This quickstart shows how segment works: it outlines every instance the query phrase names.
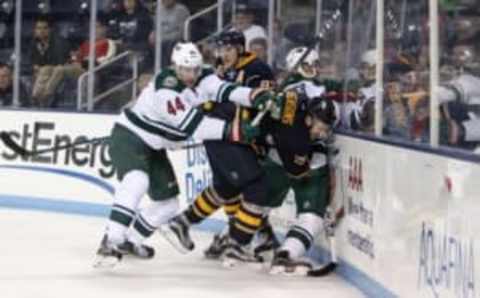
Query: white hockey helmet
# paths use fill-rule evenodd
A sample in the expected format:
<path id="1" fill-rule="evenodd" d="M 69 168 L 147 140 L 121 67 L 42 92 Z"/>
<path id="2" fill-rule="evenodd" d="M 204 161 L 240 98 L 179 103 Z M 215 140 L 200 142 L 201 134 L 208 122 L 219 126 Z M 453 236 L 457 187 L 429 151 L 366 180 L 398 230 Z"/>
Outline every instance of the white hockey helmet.
<path id="1" fill-rule="evenodd" d="M 299 73 L 308 78 L 312 78 L 316 76 L 317 73 L 316 68 L 316 63 L 318 63 L 319 57 L 317 51 L 313 50 L 302 60 L 302 62 L 295 71 Z M 289 52 L 286 58 L 286 65 L 288 71 L 294 71 L 294 67 L 308 49 L 305 47 L 296 47 Z"/>
<path id="2" fill-rule="evenodd" d="M 189 87 L 191 87 L 195 84 L 201 73 L 203 63 L 203 59 L 202 55 L 196 45 L 192 43 L 189 42 L 185 43 L 177 43 L 174 48 L 172 52 L 172 61 L 177 76 L 183 83 Z"/>
<path id="3" fill-rule="evenodd" d="M 172 63 L 176 66 L 191 68 L 195 68 L 203 66 L 203 58 L 201 53 L 195 44 L 189 42 L 184 43 L 177 43 L 173 49 L 171 57 Z"/>
<path id="4" fill-rule="evenodd" d="M 360 74 L 363 79 L 367 81 L 373 81 L 375 80 L 376 72 L 377 49 L 372 49 L 364 52 L 361 56 Z"/>
<path id="5" fill-rule="evenodd" d="M 361 57 L 361 62 L 369 65 L 370 66 L 374 66 L 376 65 L 377 53 L 376 49 L 372 49 L 364 52 Z"/>

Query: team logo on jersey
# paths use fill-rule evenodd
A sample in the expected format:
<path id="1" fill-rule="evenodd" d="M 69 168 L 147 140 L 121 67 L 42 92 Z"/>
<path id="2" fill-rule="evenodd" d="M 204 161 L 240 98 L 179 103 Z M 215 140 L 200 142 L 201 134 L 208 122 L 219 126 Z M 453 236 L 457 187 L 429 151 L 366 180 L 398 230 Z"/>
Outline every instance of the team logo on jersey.
<path id="1" fill-rule="evenodd" d="M 178 84 L 178 80 L 174 76 L 170 76 L 165 78 L 163 83 L 165 87 L 169 88 L 173 88 Z"/>
<path id="2" fill-rule="evenodd" d="M 358 157 L 354 157 L 350 156 L 349 160 L 348 175 L 348 188 L 354 191 L 359 192 L 363 191 L 363 184 L 364 180 L 363 173 L 362 159 Z"/>
<path id="3" fill-rule="evenodd" d="M 297 105 L 298 96 L 297 96 L 296 92 L 291 91 L 287 91 L 285 95 L 285 100 L 284 107 L 282 115 L 282 123 L 286 125 L 290 125 L 290 126 L 294 124 L 295 116 L 297 108 L 298 103 Z"/>

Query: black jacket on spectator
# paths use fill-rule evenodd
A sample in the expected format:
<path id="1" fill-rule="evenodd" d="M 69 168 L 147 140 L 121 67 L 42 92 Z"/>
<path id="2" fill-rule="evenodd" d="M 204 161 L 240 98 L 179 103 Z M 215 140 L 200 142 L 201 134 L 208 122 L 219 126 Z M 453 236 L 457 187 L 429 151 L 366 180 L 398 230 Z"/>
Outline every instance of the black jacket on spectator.
<path id="1" fill-rule="evenodd" d="M 148 46 L 148 37 L 153 27 L 152 19 L 145 8 L 141 7 L 137 7 L 134 13 L 130 15 L 123 11 L 118 14 L 117 19 L 117 23 L 119 28 L 120 38 L 127 48 L 135 50 L 145 50 Z"/>
<path id="2" fill-rule="evenodd" d="M 48 43 L 48 47 L 43 49 L 39 41 L 35 39 L 32 41 L 31 50 L 31 61 L 32 65 L 44 66 L 45 65 L 56 65 L 65 64 L 69 60 L 70 50 L 70 46 L 68 42 L 64 39 L 59 37 L 50 37 Z"/>
<path id="3" fill-rule="evenodd" d="M 11 85 L 9 88 L 2 90 L 0 88 L 0 107 L 11 107 L 13 104 L 13 88 Z M 30 107 L 30 96 L 27 91 L 26 87 L 21 83 L 20 82 L 19 89 L 19 101 L 20 107 Z"/>

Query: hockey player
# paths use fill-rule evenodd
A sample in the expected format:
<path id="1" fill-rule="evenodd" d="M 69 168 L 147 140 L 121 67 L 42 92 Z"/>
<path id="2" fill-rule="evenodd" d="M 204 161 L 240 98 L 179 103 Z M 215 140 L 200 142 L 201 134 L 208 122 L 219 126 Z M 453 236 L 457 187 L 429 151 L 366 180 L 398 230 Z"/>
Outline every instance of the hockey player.
<path id="1" fill-rule="evenodd" d="M 457 74 L 454 78 L 447 82 L 442 83 L 438 88 L 438 98 L 443 107 L 448 123 L 448 144 L 456 146 L 461 146 L 465 148 L 476 148 L 480 142 L 480 113 L 477 108 L 480 103 L 480 78 L 478 73 L 480 69 L 475 47 L 471 44 L 459 44 L 454 47 L 454 57 L 453 61 Z"/>
<path id="2" fill-rule="evenodd" d="M 320 135 L 324 137 L 329 127 L 308 113 L 310 101 L 323 95 L 328 89 L 314 81 L 316 74 L 315 64 L 318 56 L 315 52 L 311 52 L 304 60 L 298 69 L 293 69 L 297 62 L 307 50 L 306 48 L 298 48 L 291 51 L 287 57 L 287 66 L 293 74 L 286 80 L 285 93 L 279 96 L 281 104 L 271 115 L 272 119 L 266 119 L 262 125 L 265 135 L 263 141 L 257 140 L 257 145 L 275 148 L 270 152 L 281 165 L 276 165 L 272 168 L 272 163 L 266 163 L 264 170 L 269 173 L 267 177 L 267 184 L 270 190 L 267 194 L 268 201 L 266 205 L 268 209 L 280 206 L 283 200 L 283 196 L 278 196 L 277 190 L 284 195 L 283 191 L 293 188 L 299 203 L 299 211 L 301 220 L 306 221 L 307 227 L 303 229 L 304 234 L 293 233 L 292 238 L 312 239 L 321 227 L 322 218 L 327 202 L 328 187 L 330 172 L 325 175 L 325 168 L 318 172 L 311 170 L 312 147 L 312 136 Z M 232 234 L 230 233 L 231 238 L 224 241 L 225 251 L 225 258 L 230 259 L 234 258 L 244 260 L 238 256 L 235 245 L 231 245 Z M 331 118 L 338 119 L 338 106 L 330 101 L 329 107 L 335 107 L 336 116 Z M 283 252 L 278 258 L 282 260 L 288 257 Z M 305 250 L 312 244 L 306 243 Z M 295 240 L 290 240 L 286 243 L 295 243 Z M 301 250 L 294 253 L 301 255 Z M 260 246 L 256 252 L 261 252 Z M 297 227 L 302 227 L 302 222 Z"/>
<path id="3" fill-rule="evenodd" d="M 272 208 L 281 206 L 289 189 L 293 189 L 296 205 L 297 214 L 296 219 L 287 232 L 285 241 L 276 252 L 272 261 L 271 270 L 272 275 L 283 273 L 292 274 L 310 269 L 311 265 L 308 261 L 304 261 L 302 258 L 312 245 L 316 237 L 329 222 L 327 218 L 327 207 L 331 198 L 331 192 L 335 184 L 335 167 L 334 160 L 337 150 L 333 145 L 332 129 L 339 121 L 339 110 L 337 105 L 332 101 L 321 98 L 317 98 L 310 102 L 307 114 L 304 119 L 309 132 L 310 146 L 306 164 L 309 170 L 300 178 L 288 175 L 283 161 L 279 160 L 275 148 L 269 155 L 265 162 L 264 169 L 269 172 L 268 194 L 272 201 Z"/>
<path id="4" fill-rule="evenodd" d="M 330 141 L 332 140 L 331 131 L 332 127 L 338 124 L 340 117 L 338 104 L 333 101 L 324 99 L 327 94 L 338 89 L 338 85 L 328 81 L 323 85 L 315 79 L 317 75 L 315 64 L 318 59 L 318 54 L 312 51 L 306 56 L 301 64 L 295 69 L 294 68 L 308 48 L 301 47 L 291 50 L 287 56 L 286 65 L 291 74 L 285 81 L 283 100 L 283 106 L 270 116 L 279 121 L 268 121 L 261 127 L 267 131 L 264 143 L 268 149 L 268 156 L 264 163 L 264 170 L 269 173 L 268 178 L 268 190 L 267 194 L 270 199 L 268 207 L 273 208 L 280 207 L 290 187 L 295 195 L 297 210 L 297 220 L 287 234 L 287 238 L 274 257 L 272 271 L 276 273 L 282 270 L 290 270 L 291 264 L 300 265 L 298 259 L 308 250 L 316 236 L 323 226 L 323 220 L 330 193 L 330 183 L 334 183 L 334 168 L 328 165 L 327 160 L 331 160 L 332 147 Z M 257 248 L 257 253 L 262 252 Z"/>
<path id="5" fill-rule="evenodd" d="M 371 112 L 370 108 L 372 107 L 375 100 L 376 86 L 375 82 L 376 60 L 376 49 L 372 49 L 364 52 L 361 56 L 361 62 L 359 70 L 359 80 L 357 81 L 349 82 L 350 85 L 349 90 L 357 89 L 355 99 L 344 103 L 345 113 L 342 118 L 342 123 L 345 128 L 361 131 L 368 131 L 372 132 L 373 126 L 370 121 L 365 120 Z"/>
<path id="6" fill-rule="evenodd" d="M 116 191 L 105 234 L 97 253 L 99 266 L 114 265 L 127 253 L 140 258 L 151 258 L 154 254 L 154 249 L 141 243 L 161 225 L 177 212 L 178 204 L 178 185 L 171 165 L 165 150 L 181 146 L 189 138 L 200 140 L 209 140 L 222 139 L 236 141 L 248 141 L 248 136 L 243 133 L 249 132 L 238 115 L 232 123 L 203 116 L 202 112 L 194 108 L 212 98 L 218 102 L 231 101 L 250 107 L 258 107 L 271 97 L 265 90 L 237 86 L 221 80 L 210 70 L 202 68 L 203 62 L 202 56 L 195 45 L 191 43 L 179 43 L 174 48 L 172 54 L 173 68 L 166 69 L 157 75 L 142 92 L 133 106 L 124 110 L 112 130 L 109 153 L 118 172 L 120 183 Z M 142 197 L 148 193 L 153 202 L 145 209 L 137 210 Z"/>
<path id="7" fill-rule="evenodd" d="M 222 206 L 230 219 L 230 228 L 240 244 L 248 243 L 255 232 L 263 225 L 265 230 L 269 229 L 261 220 L 263 212 L 261 205 L 265 203 L 265 174 L 258 163 L 256 153 L 252 147 L 221 141 L 204 141 L 212 172 L 213 178 L 213 184 L 205 189 L 184 212 L 171 221 L 170 228 L 179 235 L 184 247 L 188 250 L 194 249 L 193 243 L 188 235 L 188 229 L 191 225 L 200 223 Z M 222 76 L 225 80 L 249 87 L 258 87 L 266 82 L 270 83 L 273 79 L 273 75 L 269 66 L 261 61 L 252 53 L 245 51 L 245 38 L 241 32 L 235 31 L 221 33 L 217 41 L 219 47 L 221 62 L 218 67 Z M 207 103 L 204 107 L 208 115 L 222 119 L 231 119 L 234 115 L 237 108 L 234 103 Z M 205 252 L 206 258 L 217 258 L 221 255 L 227 229 L 220 235 L 215 235 L 213 243 Z M 252 112 L 243 109 L 241 113 L 245 116 Z"/>
<path id="8" fill-rule="evenodd" d="M 222 78 L 231 82 L 235 82 L 244 86 L 253 87 L 258 87 L 262 85 L 271 85 L 274 79 L 273 73 L 269 65 L 265 63 L 253 53 L 245 50 L 246 44 L 245 38 L 242 32 L 236 31 L 228 31 L 220 34 L 217 40 L 217 44 L 219 53 L 219 63 L 218 68 L 221 73 Z M 220 141 L 204 142 L 209 159 L 213 174 L 214 187 L 226 183 L 230 184 L 226 175 L 222 174 L 227 170 L 231 172 L 238 169 L 238 165 L 225 162 L 235 156 L 235 159 L 242 160 L 254 160 L 255 152 L 253 148 Z M 222 233 L 215 235 L 212 243 L 205 251 L 205 256 L 211 259 L 215 259 L 221 256 L 223 245 L 226 239 L 228 229 L 224 229 Z M 259 231 L 263 236 L 263 240 L 277 246 L 278 242 L 274 236 L 270 225 L 268 221 L 264 221 Z M 224 208 L 228 217 L 232 217 L 237 210 L 239 205 L 239 197 L 229 199 Z M 228 114 L 228 110 L 233 110 L 234 103 L 223 103 L 221 104 L 216 104 L 212 111 L 213 115 L 220 113 Z M 240 174 L 244 175 L 244 181 L 249 181 L 258 170 L 258 163 L 252 164 L 250 169 L 245 168 Z M 232 112 L 227 118 L 231 118 Z M 260 246 L 266 243 L 259 243 Z M 246 112 L 250 114 L 252 111 Z"/>

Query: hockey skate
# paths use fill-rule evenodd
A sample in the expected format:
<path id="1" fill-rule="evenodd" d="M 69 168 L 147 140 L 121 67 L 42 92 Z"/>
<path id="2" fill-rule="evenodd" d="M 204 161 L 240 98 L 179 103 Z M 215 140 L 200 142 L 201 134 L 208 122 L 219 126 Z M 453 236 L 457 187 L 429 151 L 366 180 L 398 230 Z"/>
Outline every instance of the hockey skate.
<path id="1" fill-rule="evenodd" d="M 281 245 L 276 237 L 272 227 L 268 221 L 257 233 L 256 241 L 255 243 L 256 245 L 254 249 L 254 254 L 257 256 L 261 256 L 265 253 L 271 251 L 275 252 L 275 250 Z"/>
<path id="2" fill-rule="evenodd" d="M 182 218 L 182 216 L 176 216 L 170 220 L 166 226 L 159 228 L 159 231 L 170 244 L 181 253 L 185 254 L 193 250 L 195 246 L 189 234 L 189 228 Z"/>
<path id="3" fill-rule="evenodd" d="M 117 245 L 109 241 L 105 234 L 101 242 L 96 254 L 96 259 L 93 265 L 94 268 L 113 268 L 121 261 L 123 256 L 126 253 L 120 249 Z"/>
<path id="4" fill-rule="evenodd" d="M 224 234 L 215 234 L 212 242 L 208 248 L 204 251 L 204 254 L 205 258 L 212 260 L 216 260 L 220 258 L 223 252 L 225 251 L 227 239 L 228 235 Z"/>
<path id="5" fill-rule="evenodd" d="M 302 260 L 295 260 L 291 258 L 289 252 L 284 250 L 281 250 L 276 253 L 272 262 L 270 270 L 270 274 L 276 275 L 283 274 L 281 275 L 298 276 L 306 276 L 312 268 L 312 264 L 310 262 Z"/>
<path id="6" fill-rule="evenodd" d="M 135 257 L 141 259 L 150 259 L 154 257 L 155 253 L 155 252 L 154 248 L 143 244 L 137 245 L 132 242 L 127 240 L 123 243 L 117 246 L 122 251 L 127 255 Z"/>
<path id="7" fill-rule="evenodd" d="M 222 261 L 223 266 L 229 268 L 237 266 L 238 263 L 254 263 L 259 264 L 263 263 L 263 258 L 259 256 L 254 255 L 247 247 L 239 244 L 234 240 L 230 238 L 226 239 L 225 249 L 223 255 L 223 263 Z"/>

